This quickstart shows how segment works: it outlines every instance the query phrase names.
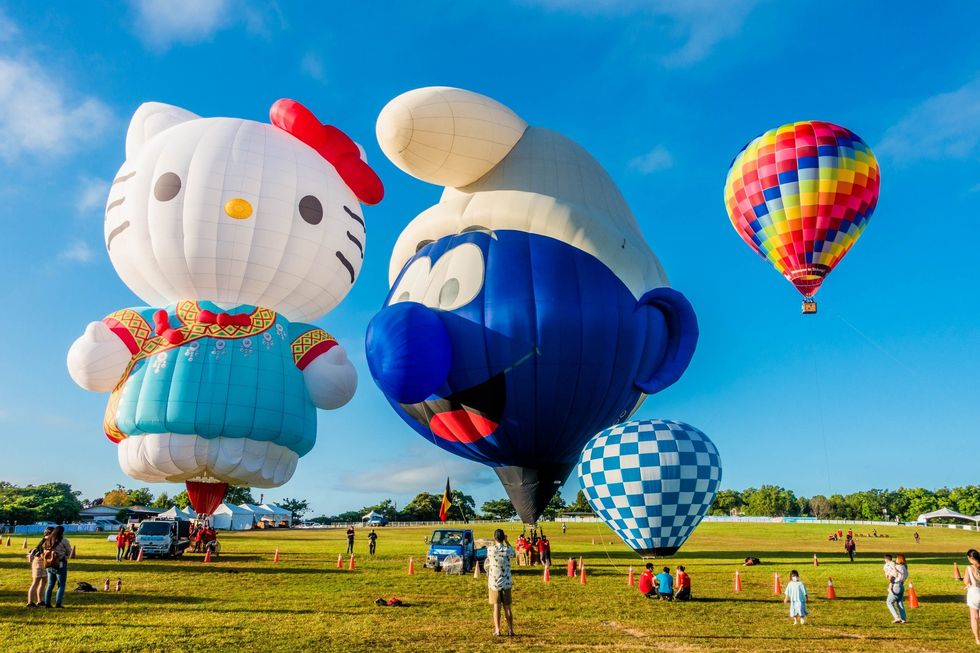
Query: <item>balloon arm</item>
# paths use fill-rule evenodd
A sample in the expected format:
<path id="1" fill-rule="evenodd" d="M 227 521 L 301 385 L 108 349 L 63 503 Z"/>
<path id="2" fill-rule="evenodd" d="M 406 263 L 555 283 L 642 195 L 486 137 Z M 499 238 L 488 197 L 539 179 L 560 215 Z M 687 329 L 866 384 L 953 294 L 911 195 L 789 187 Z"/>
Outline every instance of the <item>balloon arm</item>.
<path id="1" fill-rule="evenodd" d="M 643 361 L 635 383 L 636 387 L 646 394 L 654 394 L 670 386 L 680 378 L 688 366 L 693 356 L 699 335 L 697 320 L 693 308 L 682 293 L 663 286 L 645 293 L 638 302 L 637 313 L 646 319 L 648 326 L 648 336 Z"/>
<path id="2" fill-rule="evenodd" d="M 357 387 L 357 372 L 347 356 L 345 349 L 337 344 L 311 361 L 303 371 L 306 386 L 312 401 L 319 408 L 327 410 L 339 408 L 346 404 L 352 399 Z"/>
<path id="3" fill-rule="evenodd" d="M 104 322 L 98 321 L 89 323 L 84 332 L 72 345 L 68 353 L 67 362 L 69 373 L 74 381 L 80 386 L 93 392 L 108 392 L 114 389 L 129 365 L 132 355 L 128 346 Z"/>

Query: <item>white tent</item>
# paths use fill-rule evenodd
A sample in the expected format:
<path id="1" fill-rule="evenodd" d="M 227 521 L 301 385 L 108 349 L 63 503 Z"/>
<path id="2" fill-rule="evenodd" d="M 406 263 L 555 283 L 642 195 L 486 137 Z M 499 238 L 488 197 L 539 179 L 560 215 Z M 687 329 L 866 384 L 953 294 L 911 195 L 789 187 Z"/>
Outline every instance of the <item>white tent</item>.
<path id="1" fill-rule="evenodd" d="M 274 523 L 278 525 L 280 522 L 285 521 L 288 527 L 292 527 L 291 519 L 292 515 L 291 512 L 273 503 L 267 503 L 260 506 L 261 507 L 271 511 Z"/>
<path id="2" fill-rule="evenodd" d="M 173 505 L 169 510 L 160 513 L 159 517 L 187 520 L 193 520 L 197 516 L 193 509 L 189 507 L 185 510 Z"/>
<path id="3" fill-rule="evenodd" d="M 242 503 L 239 507 L 253 513 L 255 522 L 264 520 L 267 521 L 273 521 L 273 512 L 267 508 L 249 503 Z"/>
<path id="4" fill-rule="evenodd" d="M 920 523 L 926 523 L 932 520 L 939 519 L 952 519 L 978 523 L 979 516 L 969 516 L 947 508 L 940 508 L 942 509 L 919 515 L 916 521 Z"/>
<path id="5" fill-rule="evenodd" d="M 212 526 L 217 529 L 228 530 L 250 530 L 253 526 L 255 519 L 255 513 L 243 507 L 227 503 L 223 503 L 214 510 L 211 520 Z"/>

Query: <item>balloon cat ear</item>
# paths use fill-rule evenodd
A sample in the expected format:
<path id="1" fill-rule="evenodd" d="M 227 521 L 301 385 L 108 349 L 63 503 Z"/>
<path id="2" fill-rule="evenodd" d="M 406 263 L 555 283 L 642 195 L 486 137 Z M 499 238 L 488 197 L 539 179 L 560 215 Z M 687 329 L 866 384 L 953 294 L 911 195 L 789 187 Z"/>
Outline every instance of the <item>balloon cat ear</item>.
<path id="1" fill-rule="evenodd" d="M 524 133 L 527 123 L 504 105 L 488 97 L 461 89 L 446 87 L 427 87 L 406 92 L 390 101 L 379 114 L 376 127 L 377 139 L 385 155 L 398 167 L 407 173 L 426 182 L 449 187 L 463 187 L 481 178 L 505 158 Z"/>
<path id="2" fill-rule="evenodd" d="M 637 319 L 645 320 L 647 334 L 641 361 L 635 384 L 644 394 L 654 394 L 670 386 L 680 378 L 688 366 L 694 354 L 699 334 L 696 315 L 691 305 L 682 293 L 663 286 L 645 293 L 638 302 L 636 311 Z"/>
<path id="3" fill-rule="evenodd" d="M 200 118 L 198 115 L 176 106 L 157 102 L 148 102 L 141 105 L 133 115 L 126 135 L 126 155 L 128 159 L 136 155 L 146 142 L 161 132 L 177 124 Z"/>

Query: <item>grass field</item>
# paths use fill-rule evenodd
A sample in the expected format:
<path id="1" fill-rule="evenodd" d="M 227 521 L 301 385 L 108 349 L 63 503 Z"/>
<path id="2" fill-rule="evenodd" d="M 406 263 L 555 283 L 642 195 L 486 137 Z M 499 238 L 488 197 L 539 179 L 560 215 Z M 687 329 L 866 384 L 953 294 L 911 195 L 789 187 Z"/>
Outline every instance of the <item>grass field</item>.
<path id="1" fill-rule="evenodd" d="M 693 578 L 695 601 L 686 604 L 651 601 L 626 586 L 627 566 L 642 564 L 603 524 L 571 524 L 565 536 L 555 524 L 544 525 L 552 540 L 555 563 L 551 584 L 542 583 L 541 567 L 516 569 L 514 603 L 517 638 L 492 638 L 485 577 L 449 577 L 421 568 L 428 528 L 379 528 L 378 556 L 369 559 L 364 532 L 358 530 L 356 570 L 336 569 L 336 558 L 346 545 L 343 531 L 319 530 L 224 534 L 221 561 L 204 566 L 198 554 L 175 560 L 115 563 L 114 545 L 100 536 L 74 536 L 79 556 L 69 566 L 69 590 L 84 579 L 100 589 L 99 593 L 66 593 L 66 610 L 24 609 L 29 573 L 19 539 L 0 549 L 0 651 L 361 651 L 385 649 L 389 651 L 603 650 L 640 649 L 692 651 L 974 651 L 962 586 L 950 577 L 954 559 L 964 568 L 964 550 L 980 545 L 977 534 L 943 529 L 921 529 L 922 541 L 915 545 L 910 528 L 878 527 L 879 538 L 858 538 L 858 557 L 853 564 L 844 559 L 841 542 L 827 542 L 828 525 L 710 523 L 701 525 L 677 556 L 656 564 L 685 565 Z M 909 611 L 909 624 L 893 626 L 885 605 L 881 553 L 905 553 L 922 607 Z M 773 572 L 778 572 L 784 583 L 793 567 L 799 570 L 810 592 L 810 621 L 804 626 L 792 626 L 780 597 L 772 595 Z M 565 562 L 568 557 L 584 557 L 588 584 L 565 577 Z M 400 597 L 409 607 L 380 608 L 375 598 Z M 100 591 L 106 577 L 122 579 L 122 593 Z M 744 592 L 732 594 L 734 571 L 743 571 Z M 839 600 L 825 600 L 827 577 L 833 577 Z M 740 567 L 741 559 L 750 554 L 763 559 L 761 567 Z M 409 555 L 416 559 L 416 576 L 406 575 Z M 490 536 L 492 525 L 477 526 L 477 537 Z M 272 563 L 274 548 L 281 548 L 281 563 Z M 816 551 L 821 566 L 811 565 Z"/>

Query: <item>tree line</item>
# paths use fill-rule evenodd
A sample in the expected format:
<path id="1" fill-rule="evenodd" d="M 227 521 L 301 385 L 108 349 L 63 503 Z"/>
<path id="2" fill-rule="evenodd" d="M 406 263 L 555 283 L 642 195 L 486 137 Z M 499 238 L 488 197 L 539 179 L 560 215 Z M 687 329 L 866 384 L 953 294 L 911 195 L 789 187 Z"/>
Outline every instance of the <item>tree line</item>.
<path id="1" fill-rule="evenodd" d="M 0 523 L 16 523 L 20 524 L 49 521 L 59 523 L 77 522 L 82 509 L 98 506 L 117 508 L 116 518 L 125 523 L 129 506 L 140 506 L 166 510 L 174 506 L 185 509 L 191 504 L 185 489 L 172 497 L 166 492 L 161 492 L 155 497 L 147 487 L 131 489 L 118 485 L 101 496 L 90 499 L 82 499 L 80 491 L 74 491 L 68 483 L 50 483 L 20 487 L 5 481 L 0 481 Z M 256 503 L 249 487 L 229 487 L 224 501 L 231 504 Z M 310 505 L 307 500 L 286 498 L 278 502 L 279 506 L 292 512 L 294 520 L 301 519 Z"/>
<path id="2" fill-rule="evenodd" d="M 872 489 L 847 494 L 817 495 L 810 497 L 796 496 L 793 491 L 774 485 L 764 485 L 760 487 L 741 490 L 720 490 L 709 512 L 713 515 L 790 516 L 811 516 L 819 519 L 913 521 L 921 514 L 947 508 L 972 516 L 980 514 L 980 485 L 931 490 L 924 488 Z"/>

